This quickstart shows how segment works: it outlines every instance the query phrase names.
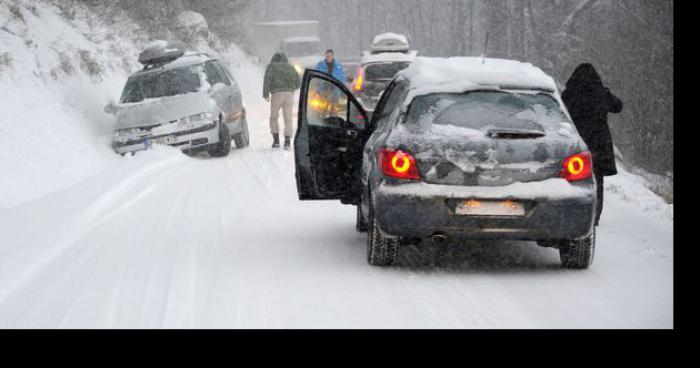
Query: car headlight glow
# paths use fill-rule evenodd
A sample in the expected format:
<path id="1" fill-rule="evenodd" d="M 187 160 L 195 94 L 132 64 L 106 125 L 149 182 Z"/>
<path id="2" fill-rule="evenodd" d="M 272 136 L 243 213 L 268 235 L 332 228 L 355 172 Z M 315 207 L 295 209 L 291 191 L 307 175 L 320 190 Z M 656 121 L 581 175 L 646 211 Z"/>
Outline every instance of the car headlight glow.
<path id="1" fill-rule="evenodd" d="M 297 64 L 294 64 L 294 68 L 297 72 L 297 73 L 301 75 L 302 73 L 303 75 L 304 70 L 305 69 L 301 66 Z"/>

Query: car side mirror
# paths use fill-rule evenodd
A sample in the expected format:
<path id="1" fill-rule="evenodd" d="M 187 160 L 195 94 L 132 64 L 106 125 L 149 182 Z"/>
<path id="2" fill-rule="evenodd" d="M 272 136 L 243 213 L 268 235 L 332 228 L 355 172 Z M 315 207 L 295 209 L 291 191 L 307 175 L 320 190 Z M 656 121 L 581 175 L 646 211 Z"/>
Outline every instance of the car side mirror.
<path id="1" fill-rule="evenodd" d="M 116 114 L 118 110 L 118 106 L 114 101 L 110 101 L 104 108 L 104 112 L 108 114 L 115 115 L 117 115 Z"/>

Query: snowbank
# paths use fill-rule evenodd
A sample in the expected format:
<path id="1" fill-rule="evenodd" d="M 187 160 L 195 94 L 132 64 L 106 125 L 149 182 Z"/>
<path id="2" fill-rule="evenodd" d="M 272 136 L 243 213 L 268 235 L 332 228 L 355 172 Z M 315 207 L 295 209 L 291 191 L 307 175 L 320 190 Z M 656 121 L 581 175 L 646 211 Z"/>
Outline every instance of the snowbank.
<path id="1" fill-rule="evenodd" d="M 115 155 L 110 146 L 110 139 L 114 117 L 105 113 L 103 109 L 110 101 L 117 100 L 129 74 L 141 68 L 137 61 L 138 55 L 152 40 L 126 15 L 113 8 L 108 15 L 97 15 L 84 3 L 74 2 L 69 13 L 64 13 L 58 6 L 43 2 L 21 0 L 0 3 L 0 130 L 0 208 L 9 208 L 75 184 L 110 169 L 123 158 Z M 193 47 L 221 58 L 228 66 L 242 87 L 257 85 L 262 78 L 262 73 L 241 50 L 234 46 L 225 46 L 212 35 L 195 39 Z M 199 30 L 205 26 L 195 14 L 185 13 L 180 21 Z M 265 102 L 260 98 L 251 105 Z"/>
<path id="2" fill-rule="evenodd" d="M 102 111 L 111 97 L 119 94 L 128 71 L 137 68 L 135 42 L 116 38 L 114 29 L 109 30 L 103 21 L 80 4 L 76 4 L 71 15 L 63 14 L 59 8 L 42 2 L 21 1 L 0 4 L 0 54 L 8 55 L 10 62 L 0 73 L 0 172 L 3 178 L 0 182 L 0 207 L 9 207 L 41 196 L 49 192 L 72 185 L 105 169 L 117 159 L 109 146 L 109 136 L 111 129 L 111 117 Z M 139 30 L 124 18 L 116 17 L 111 27 L 118 29 L 120 34 L 129 34 L 138 39 Z"/>

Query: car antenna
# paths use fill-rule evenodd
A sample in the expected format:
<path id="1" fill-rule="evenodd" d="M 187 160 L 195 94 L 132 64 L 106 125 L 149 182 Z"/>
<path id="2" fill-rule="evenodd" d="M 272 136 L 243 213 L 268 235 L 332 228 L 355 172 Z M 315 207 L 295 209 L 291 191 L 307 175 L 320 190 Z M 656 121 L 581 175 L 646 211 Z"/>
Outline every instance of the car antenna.
<path id="1" fill-rule="evenodd" d="M 489 40 L 490 32 L 487 32 L 486 37 L 484 51 L 482 55 L 482 64 L 485 64 L 485 61 L 487 52 L 488 44 Z"/>

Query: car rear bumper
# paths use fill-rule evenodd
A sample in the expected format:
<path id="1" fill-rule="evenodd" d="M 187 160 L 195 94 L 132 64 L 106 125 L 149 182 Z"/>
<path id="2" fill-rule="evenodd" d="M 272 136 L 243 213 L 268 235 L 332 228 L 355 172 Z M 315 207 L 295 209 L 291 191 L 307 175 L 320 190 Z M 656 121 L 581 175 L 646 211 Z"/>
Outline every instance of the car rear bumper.
<path id="1" fill-rule="evenodd" d="M 191 151 L 195 151 L 199 149 L 203 149 L 212 144 L 218 143 L 219 139 L 218 123 L 211 127 L 205 127 L 193 129 L 185 131 L 174 132 L 170 134 L 148 137 L 123 143 L 113 141 L 112 146 L 115 151 L 120 154 L 145 150 L 149 148 L 160 139 L 168 139 L 165 137 L 169 137 L 174 140 L 170 143 L 162 143 L 184 150 Z"/>
<path id="2" fill-rule="evenodd" d="M 595 197 L 595 186 L 592 179 L 574 184 L 569 183 L 562 179 L 551 179 L 547 181 L 534 183 L 519 183 L 502 187 L 476 187 L 437 185 L 422 183 L 395 185 L 382 183 L 373 194 L 373 206 L 375 219 L 382 232 L 403 237 L 427 238 L 439 232 L 453 238 L 476 239 L 503 239 L 536 240 L 577 239 L 587 237 L 593 229 L 596 202 Z M 485 216 L 459 215 L 455 214 L 455 204 L 461 201 L 470 199 L 481 200 L 509 200 L 524 203 L 526 211 L 524 216 Z"/>

